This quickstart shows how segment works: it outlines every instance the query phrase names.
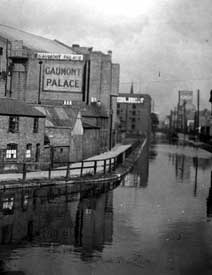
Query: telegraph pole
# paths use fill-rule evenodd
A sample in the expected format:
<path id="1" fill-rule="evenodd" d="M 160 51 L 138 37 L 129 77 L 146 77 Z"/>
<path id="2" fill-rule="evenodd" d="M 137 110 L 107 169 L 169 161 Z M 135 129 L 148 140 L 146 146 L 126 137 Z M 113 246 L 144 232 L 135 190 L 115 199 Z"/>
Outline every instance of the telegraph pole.
<path id="1" fill-rule="evenodd" d="M 200 91 L 198 88 L 197 93 L 197 132 L 199 135 L 199 118 L 200 104 Z"/>

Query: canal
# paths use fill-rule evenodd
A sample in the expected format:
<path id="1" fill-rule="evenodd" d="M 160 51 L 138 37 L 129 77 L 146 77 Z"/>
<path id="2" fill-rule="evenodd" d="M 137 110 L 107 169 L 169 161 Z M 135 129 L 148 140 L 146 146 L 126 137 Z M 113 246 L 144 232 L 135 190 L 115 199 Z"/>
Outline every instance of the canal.
<path id="1" fill-rule="evenodd" d="M 211 154 L 203 150 L 187 146 L 169 144 L 163 141 L 155 143 L 144 149 L 144 153 L 135 165 L 135 169 L 123 180 L 117 188 L 95 197 L 83 197 L 79 194 L 71 194 L 67 186 L 61 187 L 50 187 L 0 192 L 1 203 L 0 214 L 0 274 L 53 275 L 110 274 L 123 275 L 128 274 L 169 275 L 201 275 L 212 274 L 212 196 L 211 177 L 212 161 Z"/>

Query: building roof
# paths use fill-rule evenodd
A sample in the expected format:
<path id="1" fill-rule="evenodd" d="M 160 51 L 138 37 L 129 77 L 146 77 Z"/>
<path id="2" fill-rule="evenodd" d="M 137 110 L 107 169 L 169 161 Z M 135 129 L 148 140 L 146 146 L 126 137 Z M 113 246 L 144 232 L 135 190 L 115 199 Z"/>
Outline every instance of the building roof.
<path id="1" fill-rule="evenodd" d="M 74 126 L 77 118 L 78 112 L 75 110 L 74 110 L 68 106 L 53 106 L 47 105 L 49 106 L 36 106 L 35 108 L 41 112 L 46 115 L 46 127 L 62 127 L 69 128 L 73 129 Z"/>
<path id="2" fill-rule="evenodd" d="M 94 47 L 81 47 L 81 46 L 77 44 L 72 44 L 74 45 L 70 46 L 56 39 L 55 40 L 56 42 L 72 50 L 76 53 L 78 54 L 82 54 L 86 55 L 92 52 L 93 48 Z"/>
<path id="3" fill-rule="evenodd" d="M 74 126 L 78 115 L 80 111 L 82 118 L 83 128 L 88 129 L 98 129 L 99 127 L 95 125 L 90 124 L 90 122 L 88 122 L 86 118 L 94 118 L 105 117 L 107 118 L 108 116 L 105 110 L 102 106 L 98 106 L 95 104 L 90 105 L 86 105 L 82 104 L 76 105 L 62 105 L 58 106 L 50 105 L 36 105 L 36 107 L 35 108 L 46 116 L 46 127 L 62 127 L 69 128 L 73 129 Z"/>
<path id="4" fill-rule="evenodd" d="M 108 118 L 108 114 L 106 109 L 104 105 L 103 104 L 99 105 L 97 104 L 99 103 L 94 102 L 89 105 L 88 105 L 83 102 L 78 101 L 74 101 L 73 100 L 72 105 L 65 105 L 63 104 L 63 100 L 46 100 L 43 102 L 43 106 L 45 105 L 51 107 L 49 106 L 54 106 L 56 105 L 62 107 L 68 107 L 75 111 L 77 113 L 80 111 L 82 115 L 82 117 L 104 118 Z"/>
<path id="5" fill-rule="evenodd" d="M 120 93 L 119 92 L 118 97 L 137 97 L 141 98 L 143 97 L 146 98 L 144 97 L 151 99 L 151 96 L 148 94 L 132 93 L 134 94 L 130 93 Z"/>
<path id="6" fill-rule="evenodd" d="M 100 127 L 93 125 L 85 121 L 84 120 L 82 124 L 84 129 L 100 129 Z"/>
<path id="7" fill-rule="evenodd" d="M 54 40 L 49 39 L 33 34 L 17 29 L 16 28 L 0 24 L 0 37 L 1 37 L 10 41 L 20 40 L 23 41 L 23 46 L 36 52 L 43 52 L 60 53 L 64 53 L 75 54 L 75 53 L 70 47 L 66 47 L 65 44 L 63 45 Z"/>
<path id="8" fill-rule="evenodd" d="M 20 101 L 14 99 L 4 98 L 0 98 L 0 115 L 8 115 L 29 117 L 45 117 L 45 115 L 37 110 L 33 107 L 30 105 Z"/>
<path id="9" fill-rule="evenodd" d="M 83 117 L 104 118 L 108 118 L 108 114 L 106 109 L 104 105 L 99 105 L 95 102 L 89 105 L 81 106 L 81 108 L 80 109 Z"/>

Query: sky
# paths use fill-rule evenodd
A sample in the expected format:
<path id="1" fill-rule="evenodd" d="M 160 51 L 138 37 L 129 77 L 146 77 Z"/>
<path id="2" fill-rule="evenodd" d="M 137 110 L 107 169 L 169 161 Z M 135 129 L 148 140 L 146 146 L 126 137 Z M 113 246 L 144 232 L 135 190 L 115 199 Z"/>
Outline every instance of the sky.
<path id="1" fill-rule="evenodd" d="M 196 105 L 196 95 L 198 88 L 200 92 L 200 108 L 210 108 L 209 96 L 212 85 L 212 0 L 206 0 L 79 0 L 0 0 L 0 23 L 8 25 L 52 39 L 57 39 L 70 45 L 78 44 L 106 52 L 112 50 L 113 63 L 120 63 L 120 92 L 129 92 L 131 83 L 134 82 L 134 91 L 140 93 L 147 93 L 151 95 L 154 101 L 154 111 L 163 116 L 167 115 L 177 104 L 178 90 L 192 90 L 194 96 L 193 101 Z"/>

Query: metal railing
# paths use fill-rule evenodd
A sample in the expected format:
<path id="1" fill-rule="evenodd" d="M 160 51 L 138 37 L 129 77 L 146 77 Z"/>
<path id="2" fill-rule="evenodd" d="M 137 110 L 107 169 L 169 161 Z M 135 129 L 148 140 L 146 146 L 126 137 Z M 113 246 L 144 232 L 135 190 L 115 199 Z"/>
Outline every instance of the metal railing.
<path id="1" fill-rule="evenodd" d="M 40 163 L 32 162 L 21 162 L 9 161 L 2 163 L 2 167 L 7 165 L 11 166 L 13 165 L 17 167 L 17 171 L 11 171 L 8 169 L 7 173 L 15 172 L 21 174 L 21 178 L 24 182 L 27 178 L 27 175 L 33 174 L 28 178 L 32 179 L 37 177 L 36 176 L 32 177 L 34 173 L 40 173 L 46 178 L 50 179 L 59 177 L 63 177 L 67 180 L 73 178 L 85 176 L 95 176 L 96 174 L 100 174 L 105 175 L 106 173 L 110 173 L 115 170 L 118 166 L 124 162 L 125 158 L 127 158 L 142 142 L 138 141 L 133 144 L 125 151 L 115 156 L 108 158 L 95 159 L 87 160 L 83 160 L 79 162 L 46 162 L 45 163 L 39 162 Z M 44 165 L 49 168 L 46 170 L 38 169 Z"/>

